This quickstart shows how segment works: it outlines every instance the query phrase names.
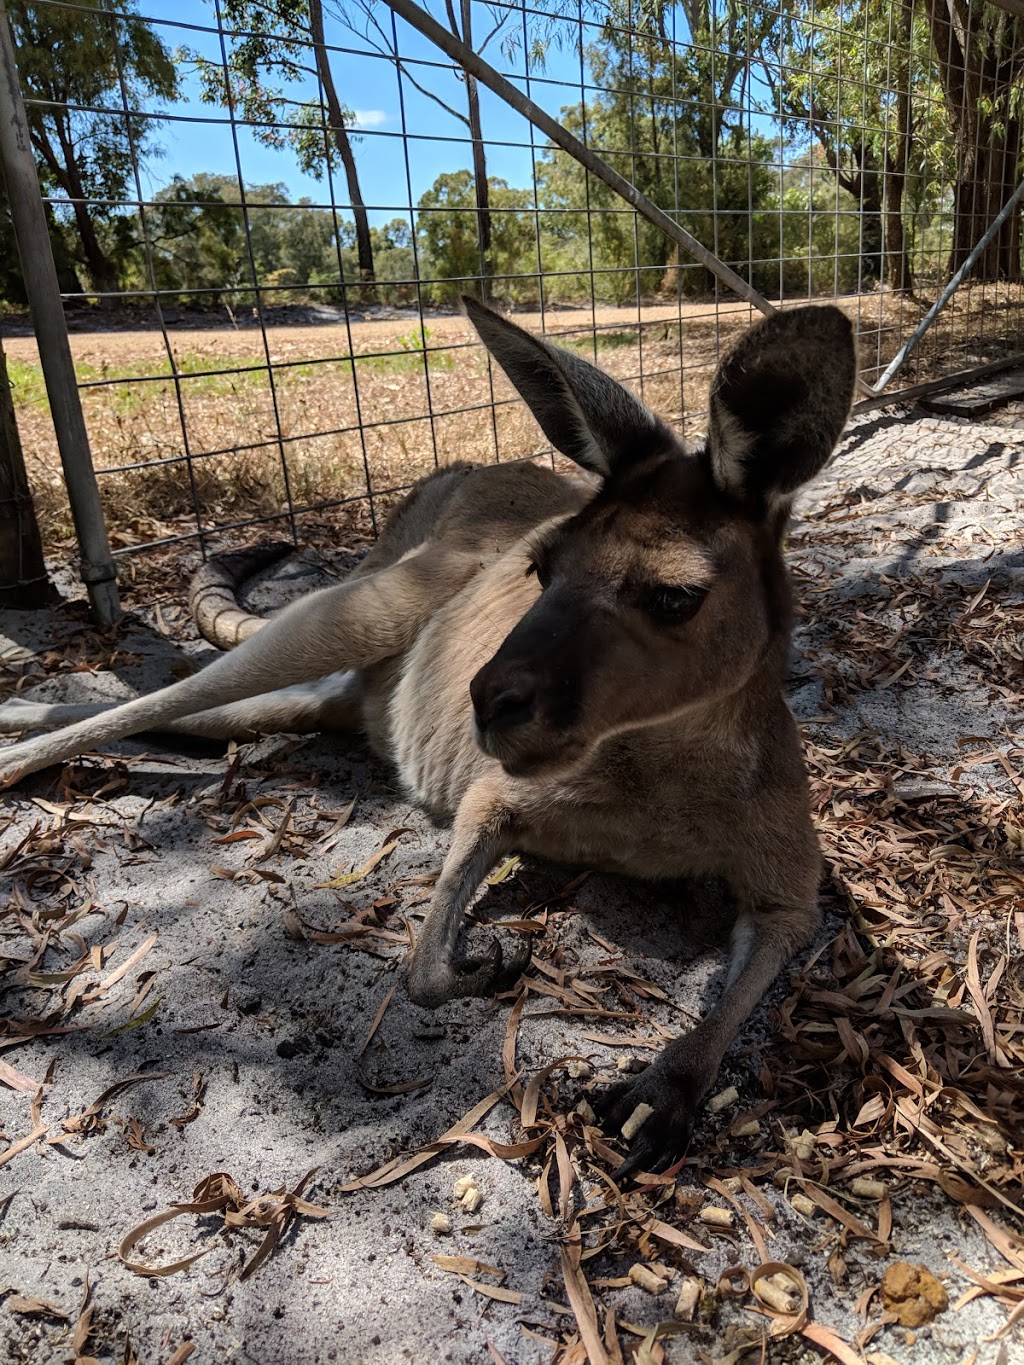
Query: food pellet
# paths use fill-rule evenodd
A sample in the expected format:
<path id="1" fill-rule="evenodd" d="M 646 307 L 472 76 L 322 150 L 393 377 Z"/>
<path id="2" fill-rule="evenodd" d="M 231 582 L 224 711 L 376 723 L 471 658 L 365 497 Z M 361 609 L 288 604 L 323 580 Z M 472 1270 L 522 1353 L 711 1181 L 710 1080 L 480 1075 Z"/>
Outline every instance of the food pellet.
<path id="1" fill-rule="evenodd" d="M 697 1277 L 685 1277 L 681 1283 L 673 1313 L 674 1318 L 684 1321 L 692 1321 L 703 1294 L 703 1282 Z"/>
<path id="2" fill-rule="evenodd" d="M 799 1298 L 792 1282 L 786 1275 L 777 1274 L 760 1279 L 756 1287 L 756 1294 L 770 1307 L 781 1313 L 792 1314 L 798 1306 Z"/>
<path id="3" fill-rule="evenodd" d="M 479 1207 L 482 1202 L 483 1196 L 481 1191 L 478 1187 L 474 1185 L 465 1192 L 459 1201 L 462 1208 L 469 1213 L 474 1213 Z"/>
<path id="4" fill-rule="evenodd" d="M 852 1193 L 860 1197 L 876 1200 L 881 1200 L 887 1193 L 887 1187 L 883 1182 L 863 1177 L 857 1177 L 852 1181 L 851 1186 Z"/>
<path id="5" fill-rule="evenodd" d="M 730 1086 L 709 1099 L 706 1106 L 713 1114 L 736 1103 L 739 1098 L 739 1093 L 735 1086 Z"/>
<path id="6" fill-rule="evenodd" d="M 623 1124 L 620 1131 L 624 1139 L 631 1141 L 646 1121 L 650 1118 L 654 1111 L 652 1106 L 642 1102 L 637 1106 L 629 1117 Z"/>
<path id="7" fill-rule="evenodd" d="M 637 1263 L 632 1266 L 629 1271 L 629 1277 L 632 1282 L 652 1295 L 661 1293 L 666 1287 L 666 1281 L 647 1266 Z"/>

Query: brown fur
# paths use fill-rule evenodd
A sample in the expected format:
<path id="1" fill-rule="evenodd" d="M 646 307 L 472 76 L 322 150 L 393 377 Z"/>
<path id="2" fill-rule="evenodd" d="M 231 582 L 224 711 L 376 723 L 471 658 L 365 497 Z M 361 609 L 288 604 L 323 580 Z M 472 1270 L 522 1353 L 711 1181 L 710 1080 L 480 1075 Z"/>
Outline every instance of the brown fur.
<path id="1" fill-rule="evenodd" d="M 19 726 L 77 719 L 71 728 L 0 751 L 6 781 L 128 734 L 154 727 L 214 735 L 354 726 L 395 766 L 411 800 L 454 825 L 451 847 L 408 971 L 409 992 L 425 1006 L 488 991 L 524 963 L 503 964 L 500 949 L 469 962 L 457 950 L 463 916 L 495 861 L 512 850 L 650 879 L 711 875 L 726 878 L 739 905 L 727 989 L 697 1030 L 671 1044 L 651 1067 L 607 1096 L 607 1121 L 617 1127 L 642 1100 L 655 1110 L 633 1145 L 632 1164 L 662 1162 L 678 1149 L 736 1031 L 784 963 L 816 931 L 819 863 L 796 727 L 781 694 L 793 611 L 779 545 L 791 493 L 827 459 L 845 422 L 856 376 L 850 327 L 835 308 L 803 309 L 760 323 L 721 365 L 713 386 L 709 446 L 692 454 L 633 395 L 598 370 L 467 301 L 471 318 L 554 442 L 604 482 L 565 478 L 535 464 L 448 468 L 420 484 L 398 510 L 373 550 L 344 583 L 299 601 L 267 623 L 227 612 L 231 638 L 247 641 L 198 675 L 114 709 L 0 708 L 0 722 Z"/>

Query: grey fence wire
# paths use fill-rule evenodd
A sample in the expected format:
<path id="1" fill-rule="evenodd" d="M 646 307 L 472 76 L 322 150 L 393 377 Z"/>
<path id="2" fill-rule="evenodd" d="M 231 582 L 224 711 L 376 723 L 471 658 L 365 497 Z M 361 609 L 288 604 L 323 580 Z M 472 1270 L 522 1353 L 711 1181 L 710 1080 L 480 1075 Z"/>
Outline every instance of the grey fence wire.
<path id="1" fill-rule="evenodd" d="M 991 90 L 979 99 L 975 77 L 992 25 L 974 23 L 985 0 L 971 0 L 947 44 L 927 4 L 769 6 L 737 0 L 661 5 L 563 0 L 552 6 L 472 1 L 438 13 L 455 37 L 498 31 L 482 60 L 520 94 L 518 111 L 470 81 L 462 67 L 408 24 L 419 8 L 404 0 L 326 12 L 322 43 L 293 31 L 290 84 L 268 60 L 241 79 L 238 58 L 260 36 L 223 0 L 185 10 L 143 2 L 138 14 L 179 58 L 185 76 L 177 102 L 135 103 L 124 8 L 41 0 L 34 6 L 107 23 L 116 36 L 114 77 L 102 102 L 69 109 L 72 119 L 109 118 L 122 130 L 130 167 L 122 196 L 73 196 L 46 180 L 42 199 L 53 222 L 69 225 L 80 207 L 134 242 L 113 289 L 88 280 L 64 293 L 79 391 L 115 558 L 189 541 L 207 550 L 271 526 L 296 539 L 375 532 L 388 505 L 416 478 L 451 459 L 504 460 L 550 453 L 503 378 L 495 372 L 453 304 L 459 292 L 482 293 L 530 326 L 592 357 L 636 388 L 689 436 L 702 427 L 708 381 L 720 352 L 764 308 L 834 298 L 857 323 L 866 396 L 903 350 L 907 356 L 885 397 L 1008 363 L 1024 349 L 1019 225 L 999 260 L 971 273 L 919 341 L 920 323 L 1017 182 L 1022 148 L 990 116 Z M 59 544 L 65 520 L 53 429 L 34 378 L 35 342 L 28 334 L 10 338 L 20 425 L 50 544 Z M 354 239 L 352 182 L 339 156 L 325 71 L 341 91 L 372 69 L 385 119 L 348 129 L 356 169 L 376 189 L 364 208 L 376 241 L 376 278 L 361 270 Z M 322 244 L 316 271 L 303 271 L 267 243 L 286 217 L 295 244 L 306 230 Z M 298 184 L 296 138 L 319 179 L 315 193 L 290 204 L 260 188 L 272 180 Z M 1011 32 L 1003 41 L 996 99 L 1021 84 L 1023 55 Z M 649 204 L 713 254 L 711 271 L 649 221 Z M 195 163 L 176 181 L 157 189 L 162 163 L 146 156 L 144 130 L 168 149 L 167 164 L 181 170 L 186 142 Z M 568 131 L 585 152 L 584 164 L 521 112 L 533 108 Z M 643 204 L 615 194 L 593 166 L 593 157 L 639 192 Z M 281 93 L 256 113 L 247 97 L 256 79 Z M 714 274 L 718 261 L 748 286 L 741 299 Z M 24 77 L 27 109 L 57 109 Z M 485 161 L 492 167 L 489 203 L 474 193 Z M 222 101 L 201 102 L 197 71 Z M 977 190 L 987 177 L 998 202 Z"/>

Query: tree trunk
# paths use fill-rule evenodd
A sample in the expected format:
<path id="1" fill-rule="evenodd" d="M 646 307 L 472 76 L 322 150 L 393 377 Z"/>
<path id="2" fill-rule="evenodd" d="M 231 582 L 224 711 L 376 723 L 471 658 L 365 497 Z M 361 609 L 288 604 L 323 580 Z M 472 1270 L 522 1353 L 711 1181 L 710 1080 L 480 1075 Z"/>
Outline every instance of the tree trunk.
<path id="1" fill-rule="evenodd" d="M 334 83 L 324 38 L 323 15 L 321 0 L 309 0 L 310 29 L 314 44 L 317 72 L 324 91 L 330 123 L 330 131 L 345 172 L 350 203 L 354 219 L 360 280 L 371 283 L 375 277 L 372 243 L 368 218 L 359 183 L 358 172 L 340 101 Z"/>
<path id="2" fill-rule="evenodd" d="M 480 293 L 486 303 L 490 293 L 489 281 L 493 273 L 492 250 L 492 226 L 486 158 L 480 111 L 478 82 L 469 72 L 465 73 L 468 123 L 472 146 L 473 174 L 476 209 L 476 231 L 479 253 Z M 468 47 L 472 47 L 472 29 L 471 0 L 462 0 L 462 32 L 461 37 Z"/>
<path id="3" fill-rule="evenodd" d="M 92 287 L 101 296 L 116 294 L 118 285 L 117 272 L 101 246 L 86 204 L 80 200 L 72 205 L 78 233 L 82 246 L 85 264 L 89 274 Z M 111 298 L 101 297 L 101 302 L 105 304 L 111 302 Z"/>
<path id="4" fill-rule="evenodd" d="M 910 293 L 913 289 L 913 275 L 903 215 L 903 204 L 913 128 L 909 60 L 912 38 L 913 0 L 902 0 L 898 30 L 893 41 L 893 47 L 898 56 L 895 74 L 897 138 L 894 154 L 886 143 L 883 186 L 886 272 L 889 285 L 894 291 Z"/>
<path id="5" fill-rule="evenodd" d="M 820 114 L 812 110 L 807 116 L 813 121 L 813 128 L 826 160 L 838 183 L 857 203 L 861 222 L 859 247 L 861 284 L 875 282 L 881 279 L 884 236 L 882 202 L 882 173 L 874 154 L 866 140 L 850 149 L 851 166 L 845 168 L 841 162 L 838 147 L 829 134 L 829 122 L 822 121 Z"/>
<path id="6" fill-rule="evenodd" d="M 1016 186 L 1020 169 L 1024 130 L 1013 100 L 1020 77 L 1017 59 L 1024 31 L 1020 18 L 986 5 L 970 5 L 964 0 L 924 0 L 947 110 L 957 138 L 957 179 L 954 191 L 954 229 L 948 268 L 951 274 L 959 269 Z M 973 269 L 974 279 L 1021 281 L 1021 212 L 1019 207 L 1002 226 Z"/>
<path id="7" fill-rule="evenodd" d="M 490 291 L 488 282 L 493 274 L 492 249 L 492 228 L 485 148 L 482 137 L 477 80 L 467 74 L 467 99 L 470 133 L 473 140 L 473 172 L 476 209 L 476 229 L 480 261 L 481 293 L 485 300 Z"/>
<path id="8" fill-rule="evenodd" d="M 69 249 L 64 233 L 55 221 L 51 205 L 46 204 L 46 213 L 50 239 L 57 275 L 59 288 L 62 294 L 72 296 L 83 293 L 81 281 L 78 276 L 72 254 Z"/>
<path id="9" fill-rule="evenodd" d="M 988 120 L 981 120 L 981 136 L 962 161 L 954 195 L 954 233 L 948 265 L 950 275 L 960 268 L 1016 187 L 1022 147 L 1022 125 L 1016 120 L 1007 120 L 1005 140 L 993 131 Z M 1021 216 L 1019 210 L 1011 214 L 985 249 L 973 270 L 974 278 L 985 281 L 1021 282 Z"/>
<path id="10" fill-rule="evenodd" d="M 28 610 L 47 606 L 56 596 L 48 578 L 43 557 L 41 539 L 25 469 L 3 350 L 0 343 L 0 607 Z"/>
<path id="11" fill-rule="evenodd" d="M 894 291 L 909 293 L 913 288 L 912 268 L 906 241 L 902 207 L 905 184 L 905 174 L 902 167 L 886 170 L 885 209 L 884 217 L 886 274 L 889 285 Z"/>
<path id="12" fill-rule="evenodd" d="M 865 144 L 861 147 L 860 200 L 861 228 L 860 234 L 861 276 L 862 281 L 879 282 L 882 277 L 883 241 L 882 182 L 881 171 L 869 146 Z"/>
<path id="13" fill-rule="evenodd" d="M 57 121 L 56 133 L 60 146 L 60 156 L 49 141 L 41 136 L 34 138 L 35 145 L 42 153 L 45 161 L 70 200 L 85 265 L 88 271 L 92 288 L 101 295 L 117 294 L 118 280 L 116 268 L 101 246 L 89 209 L 76 158 L 75 145 L 69 129 Z M 101 298 L 100 303 L 108 303 L 109 299 Z"/>

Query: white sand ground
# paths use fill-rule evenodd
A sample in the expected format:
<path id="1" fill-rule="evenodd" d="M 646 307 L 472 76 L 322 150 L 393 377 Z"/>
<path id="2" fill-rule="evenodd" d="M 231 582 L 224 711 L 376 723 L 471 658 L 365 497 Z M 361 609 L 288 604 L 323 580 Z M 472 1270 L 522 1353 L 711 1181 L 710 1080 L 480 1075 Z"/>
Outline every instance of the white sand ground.
<path id="1" fill-rule="evenodd" d="M 386 1189 L 343 1194 L 341 1186 L 395 1154 L 438 1136 L 500 1083 L 509 1002 L 466 1001 L 428 1017 L 402 997 L 399 947 L 387 939 L 321 944 L 299 936 L 298 921 L 330 929 L 385 897 L 381 923 L 401 935 L 401 913 L 418 914 L 423 888 L 410 880 L 436 869 L 448 839 L 397 796 L 390 777 L 355 740 L 269 740 L 243 749 L 230 777 L 223 753 L 180 755 L 144 740 L 119 746 L 120 763 L 77 769 L 75 788 L 97 799 L 69 801 L 52 771 L 4 795 L 0 863 L 36 827 L 35 855 L 9 858 L 0 904 L 17 895 L 38 933 L 49 915 L 85 911 L 44 963 L 52 972 L 101 947 L 103 964 L 81 975 L 92 985 L 152 940 L 148 953 L 98 999 L 58 1021 L 72 1030 L 1 1051 L 0 1058 L 38 1082 L 53 1068 L 40 1111 L 50 1137 L 121 1078 L 153 1074 L 101 1106 L 99 1122 L 52 1144 L 39 1140 L 0 1167 L 0 1325 L 0 1360 L 49 1365 L 75 1358 L 72 1332 L 87 1281 L 94 1310 L 81 1354 L 105 1361 L 168 1362 L 188 1342 L 197 1361 L 294 1365 L 316 1362 L 546 1362 L 571 1330 L 558 1257 L 559 1222 L 540 1211 L 536 1167 L 457 1148 Z M 882 416 L 860 421 L 806 506 L 793 541 L 801 594 L 813 591 L 815 575 L 858 594 L 872 576 L 924 571 L 965 584 L 1022 573 L 1019 473 L 1024 432 Z M 856 1299 L 891 1259 L 922 1261 L 946 1278 L 952 1299 L 969 1284 L 947 1252 L 986 1272 L 1003 1264 L 969 1217 L 933 1190 L 908 1184 L 894 1205 L 894 1231 L 883 1256 L 851 1244 L 843 1287 L 826 1272 L 828 1225 L 799 1217 L 774 1186 L 761 1187 L 777 1211 L 771 1255 L 805 1268 L 815 1318 L 851 1340 L 862 1325 Z M 590 931 L 615 945 L 630 968 L 666 991 L 673 1005 L 650 1001 L 648 1019 L 675 1030 L 718 980 L 720 960 L 712 955 L 683 970 L 691 900 L 663 899 L 624 883 L 592 878 L 552 908 L 550 927 L 565 966 L 598 968 L 610 955 Z M 308 1198 L 335 1211 L 331 1220 L 297 1219 L 256 1275 L 240 1283 L 236 1274 L 259 1240 L 253 1232 L 214 1237 L 213 1253 L 171 1278 L 139 1278 L 117 1261 L 117 1242 L 137 1222 L 183 1198 L 210 1172 L 228 1171 L 248 1193 L 292 1185 L 313 1166 Z M 949 778 L 960 736 L 1016 723 L 968 680 L 945 677 L 865 690 L 813 732 L 818 741 L 868 728 L 936 756 L 935 777 Z M 180 617 L 127 621 L 109 669 L 57 672 L 24 693 L 49 700 L 120 696 L 170 681 L 183 648 L 204 657 Z M 1024 1359 L 1021 1334 L 993 1342 L 1006 1314 L 985 1297 L 915 1335 L 888 1328 L 866 1348 L 915 1365 L 1007 1365 Z M 528 1075 L 556 1057 L 585 1052 L 607 1076 L 623 1051 L 586 1040 L 585 1033 L 619 1027 L 556 1013 L 533 995 L 519 1033 L 518 1064 Z M 96 657 L 80 612 L 4 616 L 0 644 L 12 681 L 49 649 L 69 660 Z M 0 952 L 7 957 L 3 1015 L 43 1019 L 60 1004 L 56 993 L 17 985 L 33 941 L 11 914 L 0 922 Z M 257 862 L 265 841 L 222 842 L 244 796 L 291 802 L 294 843 Z M 569 882 L 572 871 L 529 866 L 490 893 L 483 915 L 521 914 Z M 666 1360 L 728 1359 L 735 1324 L 754 1320 L 746 1308 L 725 1304 L 706 1331 L 665 1341 Z M 830 643 L 820 623 L 802 632 L 792 691 L 797 712 L 812 720 L 823 711 L 818 669 Z M 500 1267 L 522 1303 L 491 1302 L 431 1261 L 438 1252 L 468 1256 Z M 738 1042 L 721 1081 L 739 1086 L 742 1105 L 758 1100 L 756 1057 L 772 1016 L 769 1001 Z M 599 1293 L 624 1319 L 650 1325 L 668 1316 L 672 1300 L 614 1286 Z M 726 1265 L 757 1263 L 745 1231 L 727 1239 L 704 1238 L 711 1249 L 694 1263 L 711 1284 Z M 0 1086 L 0 1129 L 10 1143 L 31 1132 L 30 1094 Z M 321 580 L 293 560 L 254 593 L 257 603 L 276 602 Z M 182 1255 L 194 1242 L 191 1219 L 157 1231 L 142 1249 L 156 1261 Z M 397 829 L 398 847 L 371 873 L 341 893 L 315 884 L 371 857 Z M 475 1173 L 484 1199 L 473 1215 L 453 1206 L 453 1180 Z M 770 1347 L 771 1360 L 816 1360 L 818 1354 L 799 1336 Z M 498 1103 L 480 1129 L 506 1142 L 514 1136 L 509 1106 Z M 11 1292 L 55 1304 L 69 1320 L 14 1311 Z M 624 1276 L 628 1258 L 588 1262 L 591 1279 Z M 427 1087 L 391 1097 L 364 1088 L 427 1078 Z M 368 1051 L 359 1055 L 374 1016 L 392 987 L 398 987 Z M 1006 781 L 992 766 L 970 770 L 979 791 Z M 454 1231 L 440 1239 L 427 1226 L 434 1213 L 448 1213 Z M 132 1149 L 124 1125 L 137 1119 L 149 1150 Z M 353 815 L 327 847 L 323 841 L 353 797 Z M 698 1138 L 707 1143 L 729 1117 L 709 1118 Z M 262 807 L 271 828 L 280 823 L 282 804 Z M 259 810 L 249 810 L 238 827 L 258 826 Z"/>

